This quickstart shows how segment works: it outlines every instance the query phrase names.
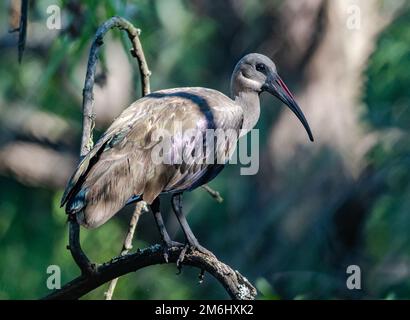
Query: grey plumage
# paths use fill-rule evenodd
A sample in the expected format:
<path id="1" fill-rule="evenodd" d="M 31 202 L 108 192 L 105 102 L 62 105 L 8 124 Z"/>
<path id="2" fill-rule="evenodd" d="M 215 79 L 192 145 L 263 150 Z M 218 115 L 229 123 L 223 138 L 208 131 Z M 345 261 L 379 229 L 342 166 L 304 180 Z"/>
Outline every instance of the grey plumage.
<path id="1" fill-rule="evenodd" d="M 251 54 L 244 57 L 237 65 L 232 76 L 231 87 L 234 100 L 215 90 L 197 87 L 176 88 L 154 92 L 136 101 L 117 118 L 98 141 L 93 148 L 83 159 L 70 179 L 60 205 L 66 205 L 67 214 L 76 214 L 78 222 L 86 227 L 97 227 L 105 222 L 129 202 L 136 199 L 142 199 L 150 204 L 162 193 L 182 192 L 186 190 L 191 190 L 213 179 L 224 168 L 224 163 L 217 163 L 216 158 L 228 159 L 234 145 L 227 145 L 232 141 L 236 142 L 240 130 L 250 131 L 259 119 L 259 95 L 272 75 L 276 75 L 276 67 L 270 59 L 258 54 Z M 208 129 L 220 129 L 230 133 L 230 139 L 224 143 L 218 143 L 213 147 L 215 163 L 207 164 L 205 159 L 209 154 L 209 150 L 194 157 L 192 162 L 172 162 L 178 152 L 194 155 L 196 150 L 203 147 L 203 139 Z M 152 159 L 152 153 L 156 147 L 163 142 L 157 133 L 163 130 L 176 133 L 179 125 L 183 131 L 194 129 L 203 135 L 185 141 L 182 136 L 171 135 L 170 148 L 164 158 L 168 159 L 168 163 L 155 163 Z M 256 70 L 256 64 L 263 64 L 267 69 L 263 72 Z M 310 129 L 304 124 L 310 134 Z"/>

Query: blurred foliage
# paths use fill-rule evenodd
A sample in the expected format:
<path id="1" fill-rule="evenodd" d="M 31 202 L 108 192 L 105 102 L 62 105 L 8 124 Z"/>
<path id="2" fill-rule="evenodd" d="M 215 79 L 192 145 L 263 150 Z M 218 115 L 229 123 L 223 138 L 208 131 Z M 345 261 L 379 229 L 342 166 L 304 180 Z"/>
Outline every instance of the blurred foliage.
<path id="1" fill-rule="evenodd" d="M 22 65 L 17 64 L 14 44 L 0 50 L 2 76 L 0 80 L 0 112 L 14 104 L 46 111 L 64 117 L 74 127 L 72 140 L 79 142 L 81 121 L 80 113 L 82 84 L 88 50 L 95 31 L 102 22 L 114 15 L 120 15 L 134 22 L 143 31 L 141 38 L 149 65 L 153 73 L 151 88 L 170 87 L 188 85 L 209 85 L 222 78 L 226 88 L 229 75 L 217 79 L 210 69 L 203 68 L 210 56 L 209 43 L 217 32 L 215 22 L 205 16 L 198 15 L 183 1 L 163 1 L 159 2 L 145 1 L 59 1 L 60 7 L 66 8 L 74 3 L 74 9 L 62 9 L 63 31 L 46 29 L 47 7 L 57 1 L 44 0 L 36 2 L 30 13 L 28 42 Z M 0 219 L 0 251 L 10 264 L 0 266 L 0 298 L 35 298 L 46 294 L 47 265 L 57 264 L 61 267 L 63 284 L 77 275 L 78 271 L 65 247 L 67 243 L 67 231 L 64 210 L 58 207 L 62 190 L 26 187 L 7 177 L 0 177 L 1 186 Z M 204 295 L 222 298 L 226 296 L 213 279 L 206 277 L 206 284 L 198 289 L 197 271 L 186 268 L 181 276 L 175 277 L 176 270 L 175 266 L 149 268 L 127 276 L 120 280 L 114 298 L 199 298 Z M 122 220 L 117 219 L 101 228 L 96 232 L 82 231 L 82 239 L 86 251 L 96 260 L 102 261 L 118 255 L 126 228 L 128 215 Z M 157 233 L 150 216 L 145 214 L 137 230 L 138 238 L 151 243 L 158 241 Z M 2 2 L 0 16 L 2 34 L 6 34 L 8 17 L 7 2 Z M 135 95 L 140 92 L 136 62 L 130 57 L 134 67 Z M 118 31 L 113 31 L 114 38 L 120 37 L 127 52 L 130 46 L 127 38 Z M 90 294 L 87 298 L 102 298 L 105 286 Z M 143 247 L 148 244 L 139 239 L 134 247 Z M 215 206 L 211 199 L 206 196 L 208 207 Z M 78 77 L 75 70 L 80 65 L 82 75 Z M 63 149 L 71 146 L 56 145 L 55 149 Z M 217 224 L 217 215 L 209 224 Z M 102 50 L 103 60 L 109 59 Z M 225 66 L 229 73 L 232 66 Z"/>
<path id="2" fill-rule="evenodd" d="M 8 1 L 0 3 L 0 68 L 0 125 L 6 127 L 7 121 L 1 114 L 15 106 L 50 112 L 66 119 L 73 128 L 70 139 L 74 145 L 52 145 L 53 149 L 78 152 L 81 121 L 80 113 L 82 84 L 89 46 L 97 26 L 114 14 L 131 20 L 142 32 L 141 39 L 152 72 L 152 89 L 181 86 L 209 86 L 227 92 L 230 73 L 237 58 L 250 49 L 255 52 L 269 22 L 270 6 L 263 1 L 247 1 L 240 21 L 248 33 L 243 39 L 232 39 L 233 45 L 229 47 L 225 28 L 240 28 L 226 19 L 201 12 L 201 2 L 140 0 L 136 1 L 57 1 L 63 10 L 64 32 L 46 29 L 47 6 L 57 2 L 50 0 L 40 0 L 31 8 L 27 48 L 21 65 L 17 65 L 17 51 L 15 43 L 7 44 Z M 361 249 L 363 260 L 375 271 L 368 277 L 368 295 L 380 298 L 410 298 L 410 280 L 399 276 L 409 272 L 410 237 L 408 230 L 410 223 L 410 146 L 410 94 L 410 17 L 408 11 L 393 21 L 381 35 L 366 71 L 367 82 L 362 92 L 367 111 L 363 114 L 363 126 L 374 132 L 379 141 L 367 156 L 368 165 L 387 184 L 384 192 L 375 199 L 364 228 L 365 245 Z M 334 275 L 340 268 L 323 264 L 323 225 L 319 223 L 310 238 L 302 240 L 313 250 L 303 250 L 299 259 L 292 255 L 297 249 L 293 243 L 268 227 L 278 221 L 283 208 L 275 206 L 274 201 L 268 201 L 270 209 L 263 213 L 253 206 L 257 181 L 251 177 L 238 177 L 239 168 L 229 167 L 211 184 L 226 200 L 218 205 L 201 190 L 186 195 L 185 205 L 192 227 L 201 241 L 222 259 L 245 274 L 255 283 L 263 299 L 288 298 L 278 293 L 282 283 L 274 282 L 278 276 L 293 277 L 295 286 L 289 298 L 336 298 L 345 296 L 335 289 L 339 284 Z M 63 284 L 78 275 L 78 270 L 66 248 L 67 240 L 66 217 L 59 204 L 62 191 L 46 187 L 31 187 L 18 182 L 11 176 L 1 176 L 0 184 L 0 299 L 31 299 L 46 295 L 47 265 L 57 264 L 61 267 Z M 114 297 L 118 299 L 176 299 L 227 298 L 219 284 L 207 274 L 203 284 L 198 284 L 198 270 L 186 267 L 177 277 L 175 266 L 157 266 L 144 269 L 120 279 Z M 119 252 L 130 214 L 129 209 L 95 231 L 82 231 L 82 241 L 91 258 L 97 261 L 107 260 Z M 159 240 L 151 215 L 144 214 L 138 227 L 134 248 L 143 247 Z M 278 112 L 272 108 L 264 112 L 259 125 L 262 140 L 266 140 L 267 131 Z M 284 247 L 283 252 L 264 253 L 272 241 Z M 106 285 L 84 297 L 90 299 L 102 299 Z M 175 237 L 182 238 L 175 221 L 169 217 L 169 228 Z M 284 202 L 295 202 L 296 196 L 292 190 L 285 190 Z M 123 42 L 125 52 L 129 50 L 128 40 L 117 31 L 112 34 Z M 133 72 L 135 98 L 139 92 L 138 72 Z M 10 134 L 1 132 L 0 144 L 7 140 Z M 166 199 L 163 203 L 165 211 L 170 211 Z M 295 180 L 295 186 L 302 186 L 304 182 Z M 111 58 L 103 54 L 102 63 Z M 289 258 L 285 261 L 279 259 L 285 255 Z M 130 58 L 135 69 L 137 64 Z"/>
<path id="3" fill-rule="evenodd" d="M 410 10 L 401 13 L 379 38 L 376 49 L 370 60 L 366 74 L 367 80 L 364 98 L 367 108 L 364 119 L 371 129 L 380 136 L 379 141 L 368 155 L 369 166 L 379 173 L 381 179 L 385 181 L 386 189 L 375 201 L 373 208 L 366 225 L 366 246 L 371 259 L 386 270 L 373 276 L 383 276 L 391 281 L 391 285 L 383 294 L 387 295 L 393 292 L 396 297 L 410 297 L 410 277 L 396 277 L 403 272 L 408 272 L 408 263 L 410 259 L 410 236 L 408 230 L 410 222 L 410 125 L 410 95 L 408 90 L 410 83 L 410 75 L 408 71 L 410 67 Z M 392 260 L 397 262 L 393 265 Z"/>

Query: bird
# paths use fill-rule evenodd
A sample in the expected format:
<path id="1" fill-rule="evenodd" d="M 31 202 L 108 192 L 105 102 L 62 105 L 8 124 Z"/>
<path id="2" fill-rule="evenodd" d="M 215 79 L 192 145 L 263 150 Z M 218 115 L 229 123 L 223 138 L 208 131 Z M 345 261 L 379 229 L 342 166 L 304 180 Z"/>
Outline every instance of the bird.
<path id="1" fill-rule="evenodd" d="M 184 192 L 193 190 L 215 178 L 226 165 L 232 150 L 232 141 L 235 146 L 238 139 L 254 128 L 260 116 L 260 94 L 266 92 L 276 97 L 291 109 L 302 124 L 312 142 L 314 138 L 306 118 L 289 89 L 278 74 L 275 63 L 267 56 L 257 53 L 250 53 L 241 58 L 234 68 L 230 81 L 231 97 L 213 89 L 198 87 L 182 87 L 155 91 L 135 101 L 118 116 L 79 164 L 68 182 L 61 201 L 67 214 L 77 220 L 79 224 L 87 228 L 95 228 L 101 226 L 126 205 L 143 200 L 148 204 L 153 214 L 162 241 L 166 248 L 182 244 L 172 240 L 166 229 L 160 208 L 160 195 L 171 194 L 171 201 L 173 210 L 185 236 L 185 245 L 205 253 L 210 252 L 201 245 L 190 228 L 182 209 L 182 196 Z M 191 129 L 203 135 L 210 130 L 220 130 L 231 133 L 227 142 L 211 145 L 201 137 L 186 138 L 175 130 L 178 125 L 184 131 Z M 169 133 L 168 149 L 162 149 L 163 162 L 153 160 L 152 153 L 163 141 L 164 137 L 156 133 L 162 131 Z M 189 162 L 176 156 L 180 153 L 193 156 Z M 223 161 L 202 161 L 210 155 L 209 148 L 214 157 Z M 209 150 L 196 156 L 194 151 L 205 147 Z"/>

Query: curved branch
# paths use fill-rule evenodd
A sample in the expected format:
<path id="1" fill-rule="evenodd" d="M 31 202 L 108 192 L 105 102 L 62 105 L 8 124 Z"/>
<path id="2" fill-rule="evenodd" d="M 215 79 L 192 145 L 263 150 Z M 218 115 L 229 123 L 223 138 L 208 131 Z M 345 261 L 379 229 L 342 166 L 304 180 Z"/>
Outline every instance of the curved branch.
<path id="1" fill-rule="evenodd" d="M 133 47 L 131 51 L 132 55 L 138 60 L 142 83 L 142 94 L 144 95 L 150 92 L 150 87 L 149 78 L 151 73 L 148 68 L 143 50 L 139 38 L 140 30 L 136 28 L 128 21 L 120 17 L 115 16 L 108 20 L 99 27 L 96 33 L 91 47 L 88 61 L 86 77 L 83 92 L 83 132 L 81 144 L 81 156 L 83 157 L 89 152 L 92 147 L 92 131 L 93 131 L 95 115 L 93 111 L 94 100 L 93 93 L 93 89 L 95 80 L 96 68 L 98 60 L 99 49 L 103 44 L 103 38 L 108 31 L 114 28 L 126 31 L 128 36 L 132 43 Z"/>
<path id="2" fill-rule="evenodd" d="M 83 92 L 83 128 L 81 144 L 81 158 L 85 156 L 91 149 L 93 144 L 93 132 L 95 116 L 94 111 L 94 104 L 93 89 L 95 81 L 96 68 L 98 60 L 99 49 L 103 44 L 103 37 L 110 29 L 117 28 L 126 31 L 133 47 L 131 51 L 132 55 L 137 58 L 141 75 L 142 89 L 142 94 L 144 95 L 150 92 L 150 85 L 149 78 L 151 74 L 149 70 L 139 38 L 140 30 L 136 28 L 128 21 L 120 17 L 115 16 L 109 19 L 98 28 L 96 33 L 90 50 Z M 95 265 L 92 264 L 82 250 L 80 244 L 79 227 L 75 217 L 69 217 L 69 249 L 75 261 L 80 268 L 83 274 L 91 274 L 95 272 Z"/>
<path id="3" fill-rule="evenodd" d="M 163 255 L 165 248 L 159 245 L 155 245 L 145 249 L 139 250 L 135 253 L 122 256 L 115 258 L 110 261 L 99 266 L 96 273 L 92 275 L 83 275 L 73 280 L 60 289 L 58 289 L 42 299 L 49 300 L 77 299 L 105 283 L 113 279 L 128 273 L 133 272 L 145 267 L 165 263 Z M 205 254 L 195 250 L 186 253 L 182 264 L 197 267 L 208 272 L 216 278 L 223 286 L 231 298 L 237 300 L 252 300 L 256 297 L 257 292 L 250 282 L 237 271 L 223 263 L 213 256 Z M 173 263 L 177 262 L 183 248 L 179 247 L 172 247 L 169 251 L 168 261 Z"/>

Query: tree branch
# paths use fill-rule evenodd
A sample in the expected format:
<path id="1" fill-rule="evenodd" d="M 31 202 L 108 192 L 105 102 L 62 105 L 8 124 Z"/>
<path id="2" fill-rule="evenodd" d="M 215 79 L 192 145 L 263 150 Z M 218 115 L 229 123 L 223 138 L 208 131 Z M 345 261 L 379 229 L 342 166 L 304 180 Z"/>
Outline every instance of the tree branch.
<path id="1" fill-rule="evenodd" d="M 92 131 L 93 131 L 95 115 L 93 111 L 94 107 L 93 89 L 95 80 L 96 68 L 99 50 L 103 43 L 103 38 L 110 29 L 117 28 L 126 31 L 133 47 L 131 52 L 137 59 L 140 67 L 140 71 L 142 82 L 142 91 L 143 95 L 150 92 L 149 78 L 151 73 L 148 68 L 139 38 L 140 30 L 136 28 L 128 21 L 120 17 L 112 17 L 99 27 L 95 35 L 90 51 L 85 82 L 83 92 L 83 132 L 81 144 L 81 156 L 84 157 L 91 149 L 93 145 L 92 138 Z"/>
<path id="2" fill-rule="evenodd" d="M 155 245 L 145 249 L 139 250 L 135 253 L 115 258 L 110 261 L 98 267 L 98 271 L 91 276 L 87 275 L 83 275 L 73 280 L 58 290 L 57 290 L 42 299 L 49 300 L 77 299 L 105 283 L 113 279 L 128 273 L 133 272 L 145 267 L 165 263 L 163 253 L 165 248 L 159 245 Z M 186 253 L 182 264 L 197 267 L 208 272 L 218 280 L 223 286 L 231 298 L 237 300 L 251 300 L 255 298 L 257 292 L 247 279 L 227 265 L 221 262 L 214 257 L 195 250 Z M 184 248 L 174 247 L 169 250 L 169 262 L 175 263 L 178 259 L 182 249 Z"/>
<path id="3" fill-rule="evenodd" d="M 223 202 L 223 198 L 221 196 L 219 192 L 213 189 L 206 184 L 202 186 L 202 187 L 207 193 L 219 203 L 221 203 Z"/>
<path id="4" fill-rule="evenodd" d="M 9 31 L 10 32 L 17 32 L 19 33 L 18 38 L 18 62 L 20 63 L 22 59 L 25 47 L 26 41 L 27 30 L 28 12 L 28 0 L 21 0 L 20 7 L 20 11 L 19 26 Z"/>
<path id="5" fill-rule="evenodd" d="M 21 9 L 20 24 L 19 29 L 18 50 L 18 59 L 19 63 L 21 62 L 25 48 L 27 31 L 28 11 L 28 0 L 22 0 Z"/>
<path id="6" fill-rule="evenodd" d="M 101 265 L 92 264 L 80 247 L 80 227 L 74 215 L 69 217 L 69 249 L 75 261 L 81 270 L 81 276 L 66 284 L 63 288 L 52 293 L 43 299 L 76 299 L 105 283 L 127 273 L 138 270 L 147 266 L 165 263 L 164 254 L 165 249 L 159 244 L 132 254 L 127 254 L 130 249 L 133 236 L 141 211 L 135 210 L 134 214 L 130 223 L 130 228 L 125 240 L 121 256 Z M 90 51 L 83 93 L 83 131 L 81 143 L 81 157 L 85 156 L 91 149 L 93 144 L 93 132 L 95 115 L 93 111 L 94 107 L 93 90 L 99 49 L 103 43 L 103 38 L 107 31 L 113 28 L 118 28 L 126 31 L 133 47 L 131 53 L 138 60 L 142 83 L 142 91 L 143 95 L 150 92 L 149 78 L 151 74 L 148 68 L 139 38 L 140 30 L 135 28 L 131 23 L 121 17 L 113 17 L 99 27 L 94 38 Z M 204 271 L 208 271 L 222 284 L 232 299 L 254 299 L 257 293 L 255 288 L 238 272 L 218 260 L 215 256 L 203 254 L 196 250 L 185 253 L 186 248 L 174 247 L 169 250 L 168 262 L 173 262 L 197 267 L 201 269 L 200 279 L 202 279 Z M 111 298 L 116 283 L 115 279 L 107 293 L 107 298 Z M 216 199 L 221 198 L 217 192 L 205 187 L 208 192 Z M 178 260 L 183 249 L 185 254 L 183 261 Z"/>

